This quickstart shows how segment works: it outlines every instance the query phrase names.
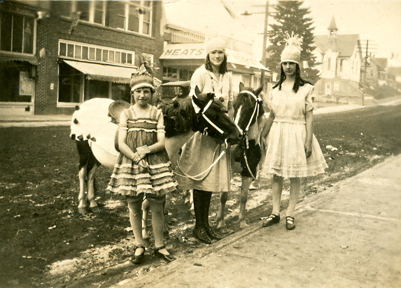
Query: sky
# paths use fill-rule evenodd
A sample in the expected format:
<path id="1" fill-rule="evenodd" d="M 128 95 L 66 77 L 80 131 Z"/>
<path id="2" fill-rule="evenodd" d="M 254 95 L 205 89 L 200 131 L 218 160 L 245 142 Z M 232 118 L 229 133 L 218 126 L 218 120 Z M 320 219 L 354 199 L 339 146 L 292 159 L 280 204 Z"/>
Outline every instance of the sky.
<path id="1" fill-rule="evenodd" d="M 390 64 L 394 66 L 401 66 L 401 0 L 304 0 L 304 7 L 311 10 L 309 16 L 314 20 L 314 35 L 328 35 L 327 29 L 334 15 L 339 34 L 359 34 L 362 41 L 369 40 L 371 51 L 378 57 L 392 58 Z M 263 50 L 262 46 L 265 4 L 266 0 L 164 0 L 168 21 L 173 24 L 199 31 L 213 33 L 220 33 L 238 39 L 242 39 L 254 44 L 253 54 L 259 59 Z M 279 0 L 269 0 L 269 12 L 274 11 L 273 5 Z M 225 3 L 232 13 L 232 17 L 222 7 L 221 2 Z M 253 14 L 249 16 L 241 16 L 245 10 Z M 274 18 L 268 17 L 269 24 Z"/>

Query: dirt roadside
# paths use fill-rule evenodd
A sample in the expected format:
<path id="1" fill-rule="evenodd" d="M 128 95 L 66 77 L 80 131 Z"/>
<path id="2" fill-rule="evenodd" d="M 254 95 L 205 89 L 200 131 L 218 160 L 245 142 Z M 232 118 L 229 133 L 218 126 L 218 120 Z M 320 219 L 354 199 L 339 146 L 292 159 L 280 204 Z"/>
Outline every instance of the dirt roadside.
<path id="1" fill-rule="evenodd" d="M 146 263 L 138 267 L 127 262 L 132 253 L 133 239 L 125 206 L 104 193 L 110 171 L 100 168 L 97 175 L 98 197 L 103 212 L 99 215 L 89 214 L 84 217 L 76 212 L 78 188 L 77 166 L 78 160 L 74 143 L 68 138 L 69 130 L 67 126 L 43 127 L 18 127 L 0 128 L 0 158 L 2 162 L 0 169 L 0 235 L 0 287 L 108 287 L 124 280 L 162 268 L 166 265 L 147 253 Z M 350 112 L 339 112 L 316 116 L 315 131 L 330 167 L 326 176 L 308 180 L 304 185 L 301 200 L 328 190 L 338 181 L 348 178 L 381 162 L 389 157 L 400 153 L 401 117 L 398 107 L 387 106 L 361 109 Z M 210 249 L 208 245 L 200 243 L 191 237 L 193 217 L 182 193 L 176 192 L 169 197 L 168 215 L 170 234 L 166 241 L 169 249 L 179 258 Z M 248 220 L 251 225 L 269 212 L 271 202 L 268 179 L 260 179 L 259 188 L 250 192 L 248 203 Z M 227 223 L 230 230 L 226 236 L 243 233 L 237 226 L 239 179 L 235 176 L 232 187 L 233 192 L 227 206 Z M 213 197 L 211 211 L 217 211 L 218 197 Z M 215 214 L 211 215 L 211 221 L 215 221 Z"/>

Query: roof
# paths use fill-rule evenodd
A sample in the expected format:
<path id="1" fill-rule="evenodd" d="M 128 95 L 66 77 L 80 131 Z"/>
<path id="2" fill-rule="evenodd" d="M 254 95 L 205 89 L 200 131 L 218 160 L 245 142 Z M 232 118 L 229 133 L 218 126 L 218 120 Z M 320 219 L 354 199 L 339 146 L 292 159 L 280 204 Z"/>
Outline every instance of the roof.
<path id="1" fill-rule="evenodd" d="M 386 58 L 371 58 L 371 61 L 375 63 L 375 64 L 381 68 L 383 68 L 380 70 L 385 70 L 387 66 L 388 59 Z"/>
<path id="2" fill-rule="evenodd" d="M 358 43 L 359 38 L 359 34 L 346 34 L 344 35 L 336 35 L 335 37 L 327 35 L 316 35 L 314 39 L 316 47 L 323 52 L 327 52 L 330 48 L 333 51 L 338 52 L 340 57 L 351 57 Z"/>

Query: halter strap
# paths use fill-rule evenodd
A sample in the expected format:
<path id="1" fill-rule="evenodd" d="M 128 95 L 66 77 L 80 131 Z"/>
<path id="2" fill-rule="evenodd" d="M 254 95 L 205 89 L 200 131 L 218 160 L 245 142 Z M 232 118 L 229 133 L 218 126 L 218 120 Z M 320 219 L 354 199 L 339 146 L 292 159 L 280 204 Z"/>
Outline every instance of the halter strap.
<path id="1" fill-rule="evenodd" d="M 255 116 L 257 114 L 260 103 L 262 101 L 260 97 L 255 95 L 253 92 L 246 90 L 240 91 L 240 94 L 243 93 L 244 93 L 252 96 L 255 100 L 256 101 L 254 110 L 248 124 L 247 125 L 245 129 L 245 132 L 248 132 L 249 129 L 253 119 Z"/>
<path id="2" fill-rule="evenodd" d="M 205 113 L 210 107 L 213 102 L 213 99 L 209 100 L 209 101 L 202 110 L 192 99 L 192 104 L 194 108 L 196 114 L 198 114 L 201 112 L 204 119 L 214 128 L 221 134 L 224 134 L 224 131 L 214 123 L 207 117 Z"/>

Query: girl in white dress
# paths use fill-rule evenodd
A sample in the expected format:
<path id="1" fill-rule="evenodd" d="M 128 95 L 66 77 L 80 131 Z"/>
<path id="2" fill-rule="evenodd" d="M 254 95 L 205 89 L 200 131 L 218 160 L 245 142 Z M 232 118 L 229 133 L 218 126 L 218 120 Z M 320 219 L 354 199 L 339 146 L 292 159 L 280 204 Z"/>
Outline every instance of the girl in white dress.
<path id="1" fill-rule="evenodd" d="M 265 173 L 273 175 L 272 188 L 273 207 L 271 215 L 263 222 L 263 228 L 280 222 L 280 206 L 283 182 L 283 178 L 290 178 L 290 197 L 286 217 L 286 227 L 289 231 L 295 228 L 294 213 L 300 190 L 300 177 L 314 176 L 325 172 L 327 165 L 317 140 L 313 133 L 313 105 L 311 96 L 314 86 L 301 78 L 299 66 L 302 40 L 295 35 L 287 38 L 286 46 L 281 55 L 281 74 L 279 82 L 274 86 L 267 102 L 270 109 L 269 117 L 262 133 L 262 137 L 265 141 L 267 148 L 263 169 Z"/>

